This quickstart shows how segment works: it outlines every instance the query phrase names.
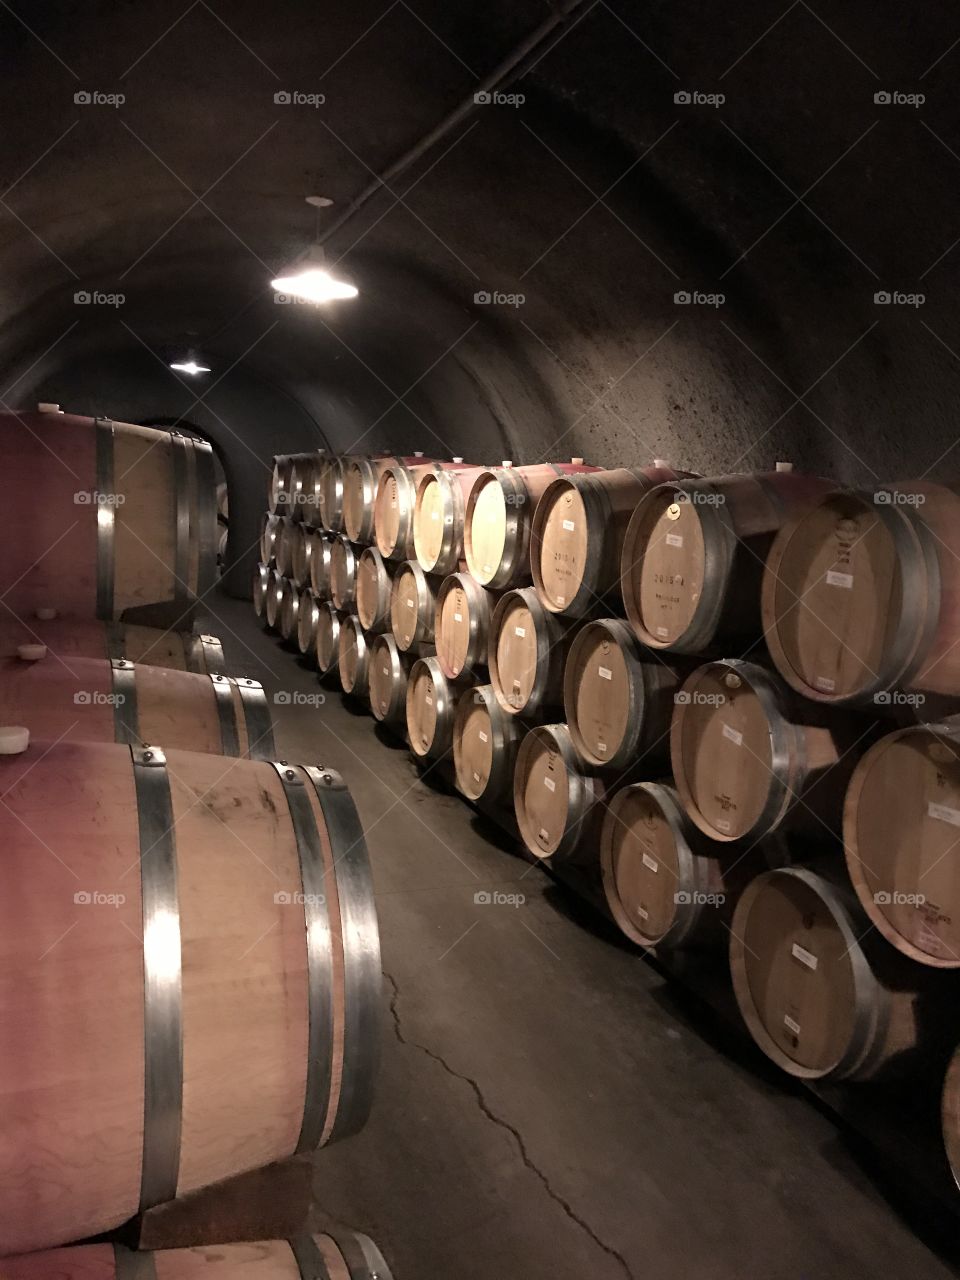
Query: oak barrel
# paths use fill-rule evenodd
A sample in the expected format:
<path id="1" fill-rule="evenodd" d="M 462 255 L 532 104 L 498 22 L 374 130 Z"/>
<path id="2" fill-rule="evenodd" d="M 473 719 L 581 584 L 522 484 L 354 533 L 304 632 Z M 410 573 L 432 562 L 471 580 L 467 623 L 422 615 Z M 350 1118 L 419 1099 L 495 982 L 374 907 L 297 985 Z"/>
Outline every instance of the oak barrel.
<path id="1" fill-rule="evenodd" d="M 22 645 L 43 645 L 54 659 L 68 661 L 72 656 L 109 659 L 125 657 L 134 662 L 203 674 L 224 673 L 224 661 L 221 643 L 215 635 L 172 631 L 120 623 L 69 618 L 35 616 L 26 621 L 0 620 L 0 658 L 15 657 Z"/>
<path id="2" fill-rule="evenodd" d="M 371 642 L 368 668 L 369 699 L 372 713 L 378 721 L 393 725 L 405 722 L 407 685 L 410 668 L 416 660 L 414 656 L 400 650 L 393 635 L 385 633 L 375 636 Z"/>
<path id="3" fill-rule="evenodd" d="M 343 529 L 343 483 L 345 467 L 349 462 L 349 457 L 332 455 L 327 460 L 320 476 L 318 498 L 321 527 L 332 533 L 340 533 Z"/>
<path id="4" fill-rule="evenodd" d="M 295 528 L 296 532 L 293 539 L 291 554 L 290 576 L 298 587 L 302 588 L 311 583 L 311 564 L 316 531 L 304 523 L 296 523 Z"/>
<path id="5" fill-rule="evenodd" d="M 284 580 L 277 570 L 263 565 L 258 565 L 255 573 L 253 591 L 253 603 L 255 612 L 268 630 L 274 630 L 278 625 Z"/>
<path id="6" fill-rule="evenodd" d="M 497 597 L 482 586 L 468 573 L 455 573 L 444 579 L 437 593 L 435 623 L 437 657 L 445 674 L 453 679 L 487 666 L 490 624 Z"/>
<path id="7" fill-rule="evenodd" d="M 4 577 L 6 606 L 22 617 L 47 604 L 62 613 L 169 628 L 190 627 L 199 601 L 217 582 L 216 482 L 210 445 L 178 433 L 51 411 L 0 414 L 0 469 L 5 485 Z"/>
<path id="8" fill-rule="evenodd" d="M 344 692 L 360 699 L 366 698 L 368 689 L 369 647 L 364 631 L 356 615 L 348 615 L 341 620 L 338 643 L 338 665 L 340 680 Z"/>
<path id="9" fill-rule="evenodd" d="M 354 607 L 356 596 L 356 580 L 359 551 L 344 534 L 333 540 L 331 550 L 330 573 L 330 595 L 336 607 L 343 612 Z"/>
<path id="10" fill-rule="evenodd" d="M 760 874 L 746 887 L 736 907 L 731 928 L 730 955 L 734 989 L 741 1013 L 757 1045 L 787 1073 L 805 1079 L 839 1078 L 867 1079 L 894 1068 L 900 1056 L 916 1048 L 923 1024 L 922 1003 L 911 979 L 923 970 L 903 968 L 893 977 L 888 961 L 898 959 L 895 952 L 872 947 L 871 931 L 849 887 L 806 868 L 783 867 Z"/>
<path id="11" fill-rule="evenodd" d="M 824 840 L 840 833 L 844 792 L 857 759 L 857 748 L 865 749 L 872 727 L 843 715 L 825 716 L 819 708 L 794 697 L 773 674 L 753 662 L 731 659 L 706 663 L 692 672 L 677 694 L 670 736 L 671 769 L 685 810 L 696 825 L 714 840 L 756 839 L 786 827 L 803 832 L 808 838 Z"/>
<path id="12" fill-rule="evenodd" d="M 528 850 L 537 857 L 573 861 L 595 858 L 607 788 L 599 778 L 585 774 L 565 724 L 537 725 L 527 733 L 520 744 L 514 774 L 514 806 L 520 833 Z"/>
<path id="13" fill-rule="evenodd" d="M 527 585 L 531 582 L 529 551 L 530 530 L 536 505 L 546 488 L 559 476 L 601 470 L 584 464 L 582 459 L 574 459 L 569 463 L 545 463 L 516 467 L 505 461 L 501 467 L 484 469 L 475 479 L 467 498 L 464 521 L 464 554 L 468 570 L 479 583 L 490 588 L 503 589 Z"/>
<path id="14" fill-rule="evenodd" d="M 955 487 L 924 482 L 904 483 L 870 492 L 831 492 L 783 529 L 769 553 L 763 584 L 763 623 L 770 654 L 787 683 L 811 699 L 834 703 L 888 703 L 884 695 L 895 689 L 911 689 L 960 698 L 960 499 Z"/>
<path id="15" fill-rule="evenodd" d="M 120 1244 L 100 1244 L 69 1247 L 6 1259 L 3 1264 L 3 1280 L 208 1280 L 304 1280 L 392 1280 L 392 1274 L 379 1249 L 369 1237 L 354 1231 L 331 1228 L 325 1233 L 305 1234 L 289 1239 L 150 1251 L 132 1253 Z"/>
<path id="16" fill-rule="evenodd" d="M 563 676 L 566 659 L 574 634 L 568 622 L 545 610 L 533 588 L 518 588 L 505 593 L 498 602 L 491 619 L 488 656 L 490 681 L 500 704 L 513 715 L 544 716 L 563 707 Z"/>
<path id="17" fill-rule="evenodd" d="M 371 634 L 377 634 L 388 629 L 390 625 L 390 617 L 392 582 L 397 567 L 385 560 L 377 547 L 366 547 L 360 555 L 357 563 L 355 596 L 357 613 L 364 628 Z"/>
<path id="18" fill-rule="evenodd" d="M 284 641 L 293 642 L 297 640 L 298 632 L 299 609 L 301 590 L 291 578 L 282 578 L 281 583 L 278 629 Z"/>
<path id="19" fill-rule="evenodd" d="M 0 1089 L 8 1104 L 0 1153 L 0 1255 L 46 1247 L 115 1228 L 140 1210 L 356 1132 L 369 1112 L 379 1046 L 380 968 L 376 916 L 362 827 L 344 781 L 330 769 L 233 760 L 198 753 L 97 743 L 35 743 L 21 756 L 0 758 L 0 789 L 14 818 L 4 829 L 4 891 L 0 905 L 0 1022 L 7 1034 L 0 1062 Z"/>
<path id="20" fill-rule="evenodd" d="M 320 520 L 319 499 L 323 473 L 327 463 L 327 451 L 322 450 L 292 456 L 292 514 L 300 521 L 310 526 L 317 526 Z"/>
<path id="21" fill-rule="evenodd" d="M 905 728 L 884 737 L 862 757 L 851 777 L 844 810 L 843 833 L 848 871 L 860 901 L 873 923 L 890 943 L 913 960 L 945 970 L 960 967 L 960 870 L 957 856 L 960 845 L 960 718 L 945 724 Z"/>
<path id="22" fill-rule="evenodd" d="M 331 602 L 319 602 L 316 628 L 315 653 L 318 668 L 322 677 L 339 666 L 339 641 L 342 617 Z"/>
<path id="23" fill-rule="evenodd" d="M 381 475 L 374 506 L 374 539 L 382 555 L 389 560 L 400 561 L 412 559 L 415 555 L 413 521 L 419 482 L 429 471 L 444 464 L 424 461 L 405 466 L 395 460 L 391 460 Z"/>
<path id="24" fill-rule="evenodd" d="M 345 533 L 355 544 L 370 544 L 374 538 L 376 503 L 381 477 L 388 471 L 392 473 L 397 466 L 418 465 L 423 458 L 422 452 L 406 457 L 381 456 L 352 458 L 345 468 L 343 483 L 343 520 Z"/>
<path id="25" fill-rule="evenodd" d="M 259 547 L 259 558 L 262 563 L 271 566 L 275 564 L 277 537 L 281 521 L 281 516 L 267 511 L 262 517 Z"/>
<path id="26" fill-rule="evenodd" d="M 133 663 L 127 660 L 73 657 L 60 662 L 49 656 L 35 663 L 9 659 L 0 662 L 0 723 L 29 727 L 32 737 L 46 740 L 139 743 L 163 743 L 165 747 L 263 759 L 275 757 L 271 717 L 261 683 L 244 677 L 210 676 Z"/>
<path id="27" fill-rule="evenodd" d="M 312 534 L 312 549 L 310 557 L 310 584 L 315 595 L 321 600 L 331 599 L 331 584 L 333 536 L 320 529 L 313 529 Z"/>
<path id="28" fill-rule="evenodd" d="M 459 570 L 463 557 L 463 538 L 466 501 L 473 483 L 483 468 L 469 465 L 449 467 L 434 467 L 421 478 L 418 486 L 413 519 L 413 530 L 415 557 L 425 572 L 446 576 Z"/>
<path id="29" fill-rule="evenodd" d="M 628 522 L 640 499 L 654 486 L 683 474 L 663 464 L 637 468 L 625 468 L 557 478 L 545 490 L 535 509 L 530 538 L 530 564 L 534 587 L 548 611 L 579 617 L 602 610 L 620 611 L 620 559 Z"/>
<path id="30" fill-rule="evenodd" d="M 274 541 L 274 558 L 278 572 L 284 577 L 291 577 L 294 570 L 294 556 L 297 543 L 301 536 L 299 525 L 291 516 L 280 516 L 277 522 Z"/>
<path id="31" fill-rule="evenodd" d="M 438 760 L 447 756 L 452 746 L 455 704 L 463 689 L 464 685 L 447 679 L 434 655 L 417 659 L 411 668 L 407 682 L 406 703 L 406 720 L 409 745 L 414 754 L 422 760 Z"/>
<path id="32" fill-rule="evenodd" d="M 466 798 L 486 806 L 498 807 L 511 801 L 516 756 L 523 733 L 521 723 L 503 708 L 490 685 L 479 685 L 465 691 L 459 699 L 455 710 L 453 732 L 453 754 L 457 788 Z"/>
<path id="33" fill-rule="evenodd" d="M 300 594 L 297 625 L 297 646 L 301 654 L 308 657 L 315 657 L 316 634 L 319 615 L 320 601 L 310 587 L 305 587 Z"/>
<path id="34" fill-rule="evenodd" d="M 642 759 L 646 768 L 654 770 L 668 760 L 670 723 L 674 708 L 674 697 L 682 677 L 677 668 L 652 655 L 639 644 L 626 623 L 618 619 L 601 619 L 585 624 L 573 638 L 564 668 L 564 706 L 571 737 L 578 754 L 589 768 L 624 769 Z"/>
<path id="35" fill-rule="evenodd" d="M 436 598 L 440 583 L 437 579 L 427 576 L 416 561 L 408 561 L 401 566 L 393 581 L 391 600 L 391 628 L 399 647 L 405 651 L 433 641 L 435 632 Z"/>
<path id="36" fill-rule="evenodd" d="M 693 653 L 760 638 L 760 587 L 764 560 L 778 528 L 830 487 L 826 480 L 785 469 L 767 473 L 734 475 L 662 484 L 644 496 L 631 519 L 622 550 L 621 577 L 626 613 L 639 639 L 651 647 Z"/>

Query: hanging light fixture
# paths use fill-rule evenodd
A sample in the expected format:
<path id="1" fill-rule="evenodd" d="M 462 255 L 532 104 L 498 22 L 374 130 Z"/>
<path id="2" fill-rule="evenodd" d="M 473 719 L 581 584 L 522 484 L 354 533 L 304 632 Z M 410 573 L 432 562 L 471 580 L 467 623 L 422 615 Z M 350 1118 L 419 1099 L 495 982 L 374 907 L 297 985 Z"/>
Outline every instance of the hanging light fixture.
<path id="1" fill-rule="evenodd" d="M 328 267 L 325 251 L 319 240 L 320 226 L 320 210 L 333 204 L 332 199 L 320 196 L 309 196 L 305 201 L 317 210 L 316 241 L 286 269 L 283 274 L 270 283 L 277 292 L 315 303 L 321 303 L 358 297 L 358 289 L 351 283 L 334 275 Z"/>
<path id="2" fill-rule="evenodd" d="M 195 359 L 191 358 L 190 360 L 183 362 L 173 362 L 168 366 L 173 370 L 186 373 L 192 376 L 211 371 L 209 367 L 203 366 L 197 363 Z"/>

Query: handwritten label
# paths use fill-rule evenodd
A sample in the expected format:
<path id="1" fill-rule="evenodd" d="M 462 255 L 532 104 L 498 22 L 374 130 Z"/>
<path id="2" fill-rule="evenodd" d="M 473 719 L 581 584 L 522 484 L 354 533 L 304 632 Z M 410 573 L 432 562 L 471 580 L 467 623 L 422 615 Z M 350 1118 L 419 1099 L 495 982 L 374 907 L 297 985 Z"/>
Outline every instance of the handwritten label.
<path id="1" fill-rule="evenodd" d="M 637 914 L 642 920 L 646 921 L 649 916 L 649 912 L 643 907 L 639 905 L 636 907 Z"/>
<path id="2" fill-rule="evenodd" d="M 815 679 L 815 686 L 820 689 L 827 692 L 833 692 L 835 688 L 835 681 L 823 676 L 817 676 Z"/>
<path id="3" fill-rule="evenodd" d="M 598 667 L 598 674 L 600 678 L 607 680 L 612 680 L 612 671 L 602 666 Z"/>
<path id="4" fill-rule="evenodd" d="M 648 853 L 643 852 L 642 857 L 643 864 L 653 873 L 657 873 L 659 864 L 656 860 L 651 857 Z"/>
<path id="5" fill-rule="evenodd" d="M 659 639 L 660 638 L 666 639 L 668 636 L 668 632 L 667 628 L 660 626 L 656 627 L 656 633 Z"/>
<path id="6" fill-rule="evenodd" d="M 481 742 L 486 743 L 488 740 L 488 735 L 484 731 L 480 730 L 478 733 L 479 738 Z"/>
<path id="7" fill-rule="evenodd" d="M 665 537 L 666 545 L 677 548 L 682 548 L 683 544 L 683 536 L 669 533 Z"/>
<path id="8" fill-rule="evenodd" d="M 928 805 L 928 815 L 933 818 L 949 823 L 953 825 L 960 826 L 960 810 L 955 809 L 945 805 L 929 802 Z"/>
<path id="9" fill-rule="evenodd" d="M 406 604 L 408 608 L 414 608 L 414 601 L 411 597 L 406 599 Z"/>
<path id="10" fill-rule="evenodd" d="M 548 777 L 544 777 L 544 784 L 547 789 L 552 792 L 555 792 L 556 788 L 556 785 L 554 780 Z"/>
<path id="11" fill-rule="evenodd" d="M 717 829 L 725 833 L 729 833 L 731 825 L 729 821 L 721 818 L 717 818 L 714 823 Z"/>
<path id="12" fill-rule="evenodd" d="M 809 968 L 814 971 L 818 968 L 818 958 L 798 943 L 793 943 L 791 950 L 791 955 Z"/>
<path id="13" fill-rule="evenodd" d="M 800 1025 L 787 1014 L 784 1014 L 784 1025 L 795 1035 L 799 1036 L 800 1032 Z"/>
<path id="14" fill-rule="evenodd" d="M 515 635 L 520 638 L 525 638 L 526 633 L 525 628 L 518 626 L 515 629 Z"/>
<path id="15" fill-rule="evenodd" d="M 462 614 L 458 612 L 454 612 L 454 621 L 458 623 L 462 622 Z"/>
<path id="16" fill-rule="evenodd" d="M 743 734 L 724 722 L 722 729 L 722 736 L 733 743 L 738 746 L 742 746 L 743 740 Z"/>
<path id="17" fill-rule="evenodd" d="M 854 580 L 853 575 L 832 570 L 826 572 L 825 579 L 828 585 L 847 589 L 852 588 Z"/>
<path id="18" fill-rule="evenodd" d="M 562 527 L 565 531 L 569 531 L 571 532 L 575 530 L 575 522 L 567 519 L 562 520 Z"/>

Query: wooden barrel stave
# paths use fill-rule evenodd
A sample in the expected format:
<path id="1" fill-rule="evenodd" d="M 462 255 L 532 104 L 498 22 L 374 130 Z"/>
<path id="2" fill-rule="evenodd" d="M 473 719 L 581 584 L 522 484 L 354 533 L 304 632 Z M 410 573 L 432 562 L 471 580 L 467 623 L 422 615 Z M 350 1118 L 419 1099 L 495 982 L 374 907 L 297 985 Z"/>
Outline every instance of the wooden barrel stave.
<path id="1" fill-rule="evenodd" d="M 53 658 L 65 661 L 72 657 L 111 658 L 125 657 L 137 663 L 202 674 L 222 674 L 224 670 L 222 646 L 218 638 L 210 634 L 163 630 L 129 624 L 56 617 L 52 619 L 34 617 L 28 621 L 0 621 L 0 659 L 16 657 L 21 645 L 43 644 Z"/>
<path id="2" fill-rule="evenodd" d="M 236 759 L 226 772 L 218 756 L 107 744 L 37 742 L 21 756 L 0 759 L 4 800 L 18 817 L 7 832 L 0 940 L 0 1007 L 13 1047 L 0 1059 L 0 1088 L 11 1104 L 0 1149 L 0 1254 L 37 1249 L 114 1228 L 139 1210 L 354 1132 L 366 1119 L 377 1061 L 380 981 L 376 919 L 362 830 L 347 789 L 334 772 Z M 305 922 L 330 944 L 307 955 Z M 157 1074 L 166 1080 L 167 1111 L 152 1103 Z"/>

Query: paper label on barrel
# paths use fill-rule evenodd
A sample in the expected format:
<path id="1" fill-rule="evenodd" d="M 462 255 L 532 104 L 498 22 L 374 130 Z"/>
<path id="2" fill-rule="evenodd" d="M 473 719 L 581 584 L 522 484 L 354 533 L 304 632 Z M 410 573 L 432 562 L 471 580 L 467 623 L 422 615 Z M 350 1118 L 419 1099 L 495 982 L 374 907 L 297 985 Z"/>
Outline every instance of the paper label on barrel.
<path id="1" fill-rule="evenodd" d="M 558 595 L 556 598 L 558 604 L 563 605 L 565 604 L 565 595 Z"/>
<path id="2" fill-rule="evenodd" d="M 515 629 L 515 635 L 520 638 L 525 638 L 525 628 L 518 626 Z"/>
<path id="3" fill-rule="evenodd" d="M 960 810 L 955 809 L 945 805 L 929 802 L 928 805 L 928 815 L 932 818 L 947 822 L 960 827 Z"/>
<path id="4" fill-rule="evenodd" d="M 575 522 L 564 518 L 562 522 L 562 528 L 566 531 L 571 531 L 571 532 L 575 530 Z"/>
<path id="5" fill-rule="evenodd" d="M 462 614 L 458 612 L 454 612 L 454 621 L 460 623 L 458 622 L 462 622 Z"/>
<path id="6" fill-rule="evenodd" d="M 597 749 L 599 754 L 605 754 L 607 751 L 607 744 L 604 742 L 597 742 Z"/>
<path id="7" fill-rule="evenodd" d="M 427 693 L 425 696 L 425 700 L 428 705 L 433 705 L 433 699 L 431 694 Z"/>
<path id="8" fill-rule="evenodd" d="M 667 639 L 669 633 L 667 628 L 660 626 L 656 627 L 656 633 L 659 638 Z"/>
<path id="9" fill-rule="evenodd" d="M 791 951 L 791 955 L 812 970 L 815 971 L 818 966 L 818 958 L 799 944 L 795 942 L 792 946 Z"/>
<path id="10" fill-rule="evenodd" d="M 833 692 L 835 688 L 835 681 L 823 676 L 817 676 L 815 679 L 815 686 L 820 689 L 827 692 Z"/>
<path id="11" fill-rule="evenodd" d="M 554 780 L 548 777 L 544 777 L 544 783 L 545 787 L 552 792 L 554 792 L 556 788 L 556 785 Z"/>
<path id="12" fill-rule="evenodd" d="M 541 828 L 538 834 L 541 841 L 545 844 L 549 839 L 549 835 L 545 828 Z"/>
<path id="13" fill-rule="evenodd" d="M 475 782 L 480 783 L 481 779 L 481 775 L 477 771 L 473 771 L 473 777 Z"/>
<path id="14" fill-rule="evenodd" d="M 730 823 L 727 819 L 717 818 L 714 823 L 717 829 L 725 833 L 730 832 Z"/>
<path id="15" fill-rule="evenodd" d="M 483 567 L 483 573 L 492 573 L 492 565 L 485 564 Z"/>
<path id="16" fill-rule="evenodd" d="M 488 736 L 483 730 L 478 731 L 478 735 L 481 742 L 486 743 L 488 740 Z"/>
<path id="17" fill-rule="evenodd" d="M 642 855 L 643 864 L 653 873 L 657 873 L 659 865 L 657 861 L 644 851 Z"/>
<path id="18" fill-rule="evenodd" d="M 607 680 L 612 680 L 612 671 L 602 666 L 598 667 L 598 674 L 600 678 Z"/>
<path id="19" fill-rule="evenodd" d="M 435 511 L 431 511 L 431 519 L 435 521 L 439 520 L 439 512 Z"/>
<path id="20" fill-rule="evenodd" d="M 636 909 L 638 915 L 642 920 L 646 921 L 649 916 L 649 912 L 643 907 L 638 905 Z"/>
<path id="21" fill-rule="evenodd" d="M 414 600 L 411 598 L 407 598 L 406 603 L 407 607 L 412 608 L 414 607 Z"/>
<path id="22" fill-rule="evenodd" d="M 828 570 L 825 575 L 825 579 L 828 585 L 844 588 L 852 588 L 854 580 L 853 575 L 832 570 Z"/>
<path id="23" fill-rule="evenodd" d="M 681 548 L 683 545 L 683 536 L 669 533 L 665 535 L 665 544 L 672 547 Z"/>
<path id="24" fill-rule="evenodd" d="M 383 667 L 382 670 L 383 675 L 388 676 L 390 675 L 389 670 L 387 667 Z"/>
<path id="25" fill-rule="evenodd" d="M 733 743 L 738 746 L 742 746 L 743 740 L 743 734 L 724 722 L 722 729 L 722 736 Z"/>
<path id="26" fill-rule="evenodd" d="M 801 1028 L 799 1024 L 787 1014 L 784 1014 L 784 1025 L 795 1035 L 799 1036 Z"/>

